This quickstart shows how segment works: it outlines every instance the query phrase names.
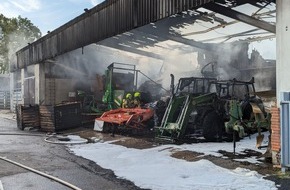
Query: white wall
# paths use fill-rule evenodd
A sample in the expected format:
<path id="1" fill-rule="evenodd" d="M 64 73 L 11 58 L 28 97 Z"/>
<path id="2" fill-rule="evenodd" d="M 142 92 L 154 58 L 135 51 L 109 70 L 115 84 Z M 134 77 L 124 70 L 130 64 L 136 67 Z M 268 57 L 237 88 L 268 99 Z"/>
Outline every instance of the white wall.
<path id="1" fill-rule="evenodd" d="M 279 108 L 280 104 L 280 93 L 286 91 L 290 92 L 290 81 L 289 83 L 290 75 L 290 53 L 289 55 L 290 47 L 290 1 L 288 0 L 278 0 L 276 1 L 277 7 L 277 21 L 276 26 L 277 54 L 276 71 L 277 95 L 277 105 Z"/>

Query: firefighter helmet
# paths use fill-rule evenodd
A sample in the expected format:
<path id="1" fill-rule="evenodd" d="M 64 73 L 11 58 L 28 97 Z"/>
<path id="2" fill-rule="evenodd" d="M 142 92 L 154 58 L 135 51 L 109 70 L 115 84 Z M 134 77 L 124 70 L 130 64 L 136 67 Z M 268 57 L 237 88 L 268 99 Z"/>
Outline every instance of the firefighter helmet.
<path id="1" fill-rule="evenodd" d="M 135 98 L 140 98 L 141 97 L 141 93 L 139 92 L 135 92 L 134 95 Z"/>
<path id="2" fill-rule="evenodd" d="M 126 95 L 126 99 L 132 99 L 132 94 L 131 93 L 127 93 Z"/>

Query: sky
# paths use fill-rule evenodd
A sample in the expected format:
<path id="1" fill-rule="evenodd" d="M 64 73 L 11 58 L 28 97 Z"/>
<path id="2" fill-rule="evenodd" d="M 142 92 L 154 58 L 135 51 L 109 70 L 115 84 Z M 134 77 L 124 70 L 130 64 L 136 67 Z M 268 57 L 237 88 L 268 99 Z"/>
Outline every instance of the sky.
<path id="1" fill-rule="evenodd" d="M 14 17 L 18 17 L 19 15 L 22 17 L 27 18 L 32 21 L 32 23 L 40 29 L 43 35 L 47 34 L 47 31 L 52 31 L 83 13 L 85 8 L 91 9 L 92 8 L 104 0 L 1 0 L 0 7 L 0 13 L 9 18 Z"/>
<path id="2" fill-rule="evenodd" d="M 198 152 L 227 159 L 219 153 L 218 150 L 224 150 L 230 152 L 234 151 L 232 142 L 212 143 L 204 143 L 177 145 L 163 145 L 145 149 L 141 149 L 127 148 L 119 145 L 111 144 L 113 142 L 104 142 L 99 138 L 96 143 L 92 143 L 79 145 L 73 145 L 69 146 L 70 150 L 77 155 L 93 161 L 104 168 L 112 170 L 118 178 L 126 179 L 133 182 L 138 187 L 155 190 L 214 190 L 234 189 L 237 190 L 276 190 L 277 188 L 274 182 L 263 179 L 263 176 L 254 171 L 247 169 L 238 167 L 232 170 L 221 167 L 205 159 L 191 162 L 171 157 L 172 153 L 185 150 Z M 240 152 L 246 149 L 251 149 L 256 151 L 265 152 L 260 150 L 255 147 L 256 139 L 254 135 L 250 138 L 246 138 L 237 143 L 236 152 Z M 259 158 L 255 157 L 250 157 L 245 159 L 235 161 L 245 161 L 256 164 L 260 163 Z"/>

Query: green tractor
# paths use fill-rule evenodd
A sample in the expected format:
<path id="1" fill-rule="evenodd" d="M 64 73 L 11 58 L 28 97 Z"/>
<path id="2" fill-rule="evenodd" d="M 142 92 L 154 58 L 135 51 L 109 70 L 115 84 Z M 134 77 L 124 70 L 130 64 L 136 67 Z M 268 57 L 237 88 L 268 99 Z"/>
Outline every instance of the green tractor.
<path id="1" fill-rule="evenodd" d="M 156 128 L 156 138 L 175 142 L 202 137 L 207 141 L 217 141 L 238 139 L 257 130 L 260 131 L 261 127 L 269 128 L 269 114 L 265 113 L 262 101 L 255 95 L 254 80 L 248 81 L 250 82 L 239 81 L 235 79 L 226 81 L 219 81 L 214 78 L 194 77 L 180 78 L 178 84 L 172 95 L 165 113 L 160 126 Z"/>
<path id="2" fill-rule="evenodd" d="M 217 80 L 215 78 L 191 77 L 180 78 L 177 86 L 173 92 L 161 123 L 160 127 L 156 127 L 156 138 L 159 139 L 173 141 L 178 141 L 195 136 L 202 136 L 208 140 L 217 140 L 222 138 L 222 134 L 224 113 L 223 101 L 218 97 L 213 85 Z M 174 82 L 173 78 L 171 81 Z"/>
<path id="3" fill-rule="evenodd" d="M 99 115 L 106 111 L 119 108 L 121 107 L 124 95 L 128 92 L 132 92 L 136 91 L 137 87 L 137 74 L 139 71 L 137 70 L 135 65 L 120 63 L 113 63 L 108 66 L 104 76 L 100 77 L 99 82 L 100 86 L 104 92 L 102 98 L 97 100 L 96 95 L 94 94 L 90 94 L 85 91 L 81 90 L 77 90 L 77 95 L 78 99 L 82 102 L 82 106 L 85 113 L 91 113 Z"/>

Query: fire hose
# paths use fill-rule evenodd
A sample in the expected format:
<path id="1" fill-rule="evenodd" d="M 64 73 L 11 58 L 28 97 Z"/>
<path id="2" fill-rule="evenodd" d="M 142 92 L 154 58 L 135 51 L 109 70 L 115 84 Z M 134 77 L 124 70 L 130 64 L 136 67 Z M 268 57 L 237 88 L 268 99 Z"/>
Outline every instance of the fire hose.
<path id="1" fill-rule="evenodd" d="M 48 139 L 55 137 L 61 139 L 65 138 L 63 137 L 65 136 L 61 136 L 54 134 L 50 134 L 52 135 L 46 135 L 46 138 L 44 140 L 45 142 L 53 144 L 84 144 L 88 142 L 88 140 L 87 139 L 83 139 L 75 141 L 52 141 Z M 23 136 L 37 136 L 42 137 L 45 135 L 39 134 L 35 134 L 19 133 L 7 133 L 4 132 L 0 133 L 0 135 L 9 135 L 14 136 L 12 135 Z"/>
<path id="2" fill-rule="evenodd" d="M 81 190 L 81 189 L 67 182 L 55 177 L 42 172 L 29 167 L 24 165 L 8 159 L 0 156 L 0 160 L 6 161 L 7 162 L 13 164 L 30 171 L 37 174 L 55 181 L 68 187 L 74 190 Z M 73 142 L 55 142 L 48 140 L 49 138 L 56 137 L 56 135 L 54 134 L 52 135 L 47 135 L 47 137 L 43 140 L 46 142 L 56 144 L 78 144 L 87 143 L 88 141 L 87 139 L 79 141 Z M 40 134 L 35 134 L 17 133 L 7 133 L 3 132 L 5 133 L 0 133 L 0 135 L 10 135 L 29 136 L 44 136 Z M 0 190 L 2 190 L 1 188 Z"/>
<path id="3" fill-rule="evenodd" d="M 42 176 L 55 181 L 74 190 L 81 190 L 81 189 L 69 183 L 58 178 L 45 173 L 34 169 L 26 166 L 22 164 L 16 162 L 0 156 L 0 159 L 7 162 L 18 166 L 25 169 Z"/>

